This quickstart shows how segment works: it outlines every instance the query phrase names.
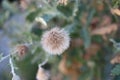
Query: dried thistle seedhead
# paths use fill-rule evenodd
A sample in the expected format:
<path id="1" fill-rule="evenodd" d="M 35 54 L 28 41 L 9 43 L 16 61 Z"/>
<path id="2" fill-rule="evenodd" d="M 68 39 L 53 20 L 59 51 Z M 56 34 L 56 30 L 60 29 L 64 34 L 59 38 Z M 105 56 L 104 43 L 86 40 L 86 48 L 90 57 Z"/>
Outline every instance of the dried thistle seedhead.
<path id="1" fill-rule="evenodd" d="M 59 4 L 67 5 L 68 1 L 69 0 L 59 0 L 58 3 Z"/>
<path id="2" fill-rule="evenodd" d="M 28 47 L 25 45 L 20 45 L 16 47 L 17 52 L 19 57 L 21 57 L 25 55 L 28 51 Z"/>
<path id="3" fill-rule="evenodd" d="M 113 57 L 110 62 L 112 63 L 110 64 L 113 64 L 120 63 L 120 54 L 119 53 Z"/>
<path id="4" fill-rule="evenodd" d="M 70 38 L 68 33 L 63 29 L 61 29 L 57 27 L 56 27 L 52 29 L 51 30 L 44 33 L 42 37 L 41 42 L 43 49 L 47 52 L 54 55 L 59 55 L 63 53 L 69 46 L 70 42 Z"/>
<path id="5" fill-rule="evenodd" d="M 50 76 L 50 75 L 49 71 L 47 71 L 41 67 L 39 67 L 36 77 L 37 80 L 49 80 Z"/>

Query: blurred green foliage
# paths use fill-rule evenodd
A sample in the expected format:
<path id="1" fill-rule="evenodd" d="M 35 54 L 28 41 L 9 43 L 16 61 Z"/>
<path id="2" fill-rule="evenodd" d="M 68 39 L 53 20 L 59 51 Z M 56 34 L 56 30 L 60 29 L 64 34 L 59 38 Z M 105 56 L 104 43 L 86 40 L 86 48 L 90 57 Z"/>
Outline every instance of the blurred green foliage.
<path id="1" fill-rule="evenodd" d="M 112 6 L 115 8 L 119 8 L 120 6 L 120 0 L 112 0 Z"/>

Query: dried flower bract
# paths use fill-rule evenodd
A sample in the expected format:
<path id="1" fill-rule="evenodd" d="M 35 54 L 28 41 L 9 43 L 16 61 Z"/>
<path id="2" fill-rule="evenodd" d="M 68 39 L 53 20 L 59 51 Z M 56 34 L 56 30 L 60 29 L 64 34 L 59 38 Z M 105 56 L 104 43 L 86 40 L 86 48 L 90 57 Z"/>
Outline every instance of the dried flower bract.
<path id="1" fill-rule="evenodd" d="M 21 56 L 25 55 L 28 51 L 28 47 L 25 45 L 21 45 L 17 46 L 17 51 L 19 55 L 20 56 Z"/>
<path id="2" fill-rule="evenodd" d="M 38 71 L 36 76 L 37 80 L 49 80 L 50 74 L 48 73 L 50 72 L 45 70 L 41 67 L 39 67 Z"/>

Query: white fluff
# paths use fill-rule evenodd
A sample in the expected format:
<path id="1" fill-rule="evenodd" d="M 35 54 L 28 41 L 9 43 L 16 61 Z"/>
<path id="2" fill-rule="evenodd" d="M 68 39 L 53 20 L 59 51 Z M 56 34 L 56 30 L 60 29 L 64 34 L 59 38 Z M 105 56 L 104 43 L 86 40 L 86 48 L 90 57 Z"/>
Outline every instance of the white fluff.
<path id="1" fill-rule="evenodd" d="M 52 29 L 51 30 L 44 33 L 42 37 L 41 42 L 43 49 L 48 53 L 55 55 L 59 55 L 63 53 L 69 46 L 70 42 L 70 38 L 68 33 L 63 29 L 61 29 L 57 27 L 56 27 Z"/>

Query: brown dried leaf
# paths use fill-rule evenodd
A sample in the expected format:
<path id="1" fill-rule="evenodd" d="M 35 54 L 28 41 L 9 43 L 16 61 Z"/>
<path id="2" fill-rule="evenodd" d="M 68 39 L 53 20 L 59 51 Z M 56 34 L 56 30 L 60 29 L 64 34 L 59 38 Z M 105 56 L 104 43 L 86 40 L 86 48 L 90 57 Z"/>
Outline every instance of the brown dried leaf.
<path id="1" fill-rule="evenodd" d="M 111 17 L 106 15 L 105 14 L 102 18 L 100 26 L 106 26 L 111 24 Z"/>
<path id="2" fill-rule="evenodd" d="M 111 24 L 111 17 L 107 15 L 103 15 L 105 16 L 102 16 L 102 18 L 96 17 L 93 18 L 91 22 L 91 30 L 96 29 L 96 28 L 106 26 Z"/>
<path id="3" fill-rule="evenodd" d="M 83 45 L 83 40 L 79 38 L 75 38 L 77 39 L 72 39 L 71 41 L 71 45 L 69 46 L 74 47 L 79 47 Z"/>
<path id="4" fill-rule="evenodd" d="M 118 25 L 116 24 L 111 24 L 105 27 L 101 27 L 96 29 L 91 32 L 91 35 L 103 35 L 110 34 L 112 32 L 117 30 L 118 29 Z"/>
<path id="5" fill-rule="evenodd" d="M 86 53 L 93 55 L 97 53 L 97 52 L 100 48 L 100 45 L 96 43 L 93 43 L 93 45 L 92 43 L 90 47 L 86 49 Z"/>
<path id="6" fill-rule="evenodd" d="M 120 10 L 116 8 L 115 9 L 111 8 L 111 13 L 116 15 L 120 16 Z"/>
<path id="7" fill-rule="evenodd" d="M 83 64 L 79 63 L 79 68 L 78 66 L 78 62 L 74 61 L 73 60 L 72 65 L 68 66 L 67 65 L 66 66 L 67 62 L 68 59 L 66 55 L 63 55 L 63 57 L 59 64 L 59 68 L 60 72 L 64 74 L 64 75 L 71 76 L 71 80 L 77 80 L 79 75 L 80 75 L 81 71 L 80 73 L 80 68 L 82 65 Z M 76 68 L 76 66 L 77 66 L 77 67 Z"/>
<path id="8" fill-rule="evenodd" d="M 92 43 L 90 47 L 86 49 L 86 54 L 84 56 L 85 59 L 88 60 L 97 53 L 100 49 L 100 45 L 95 43 L 93 43 L 93 45 Z"/>

